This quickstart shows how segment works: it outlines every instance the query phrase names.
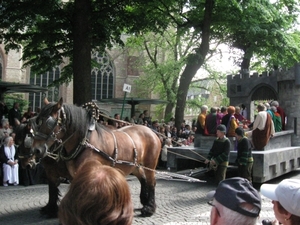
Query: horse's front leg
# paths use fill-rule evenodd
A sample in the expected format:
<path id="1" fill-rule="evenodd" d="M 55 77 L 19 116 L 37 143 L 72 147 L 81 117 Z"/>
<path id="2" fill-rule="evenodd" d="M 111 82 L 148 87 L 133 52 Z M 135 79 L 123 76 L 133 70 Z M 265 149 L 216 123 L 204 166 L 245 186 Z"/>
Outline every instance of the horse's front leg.
<path id="1" fill-rule="evenodd" d="M 50 179 L 48 179 L 48 190 L 49 199 L 47 205 L 41 208 L 40 212 L 42 213 L 40 214 L 46 215 L 50 218 L 54 218 L 57 217 L 58 209 L 58 205 L 60 193 L 58 187 L 60 183 L 54 182 Z M 48 176 L 46 177 L 48 178 Z"/>
<path id="2" fill-rule="evenodd" d="M 60 184 L 60 177 L 58 172 L 57 171 L 58 163 L 54 160 L 48 157 L 44 157 L 42 161 L 46 174 L 48 182 L 48 191 L 49 199 L 47 205 L 45 206 L 40 210 L 41 214 L 47 215 L 49 218 L 53 218 L 57 217 L 58 212 L 58 208 L 59 196 L 61 195 L 59 190 L 58 187 Z"/>

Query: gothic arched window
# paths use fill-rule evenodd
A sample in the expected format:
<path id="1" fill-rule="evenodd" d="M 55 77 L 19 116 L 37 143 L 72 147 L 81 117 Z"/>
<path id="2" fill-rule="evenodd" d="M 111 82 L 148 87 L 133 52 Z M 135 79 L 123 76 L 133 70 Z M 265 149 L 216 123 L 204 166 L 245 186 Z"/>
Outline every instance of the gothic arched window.
<path id="1" fill-rule="evenodd" d="M 103 53 L 101 54 L 97 52 L 93 52 L 92 55 L 92 59 L 98 64 L 92 68 L 91 75 L 92 85 L 91 83 L 92 98 L 93 100 L 97 100 L 113 98 L 114 83 L 113 66 L 107 54 Z"/>
<path id="2" fill-rule="evenodd" d="M 29 93 L 29 104 L 32 108 L 34 111 L 37 107 L 41 108 L 44 97 L 48 97 L 46 98 L 51 102 L 56 102 L 60 99 L 58 99 L 59 95 L 59 91 L 58 87 L 51 87 L 47 93 L 46 91 L 46 96 L 43 96 L 43 93 Z M 60 76 L 60 70 L 57 66 L 56 68 L 41 75 L 36 75 L 31 72 L 30 77 L 30 84 L 39 86 L 46 87 L 51 84 L 54 80 L 57 80 Z"/>

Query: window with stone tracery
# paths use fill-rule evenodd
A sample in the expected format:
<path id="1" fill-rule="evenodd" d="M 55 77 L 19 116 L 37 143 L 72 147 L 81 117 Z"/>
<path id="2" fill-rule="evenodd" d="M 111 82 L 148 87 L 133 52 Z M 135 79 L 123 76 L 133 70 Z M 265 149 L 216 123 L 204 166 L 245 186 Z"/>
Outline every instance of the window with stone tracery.
<path id="1" fill-rule="evenodd" d="M 59 97 L 59 88 L 57 87 L 50 87 L 48 93 L 47 91 L 45 96 L 43 93 L 29 93 L 29 104 L 32 108 L 34 111 L 37 107 L 41 108 L 43 101 L 44 97 L 48 97 L 46 98 L 51 102 L 57 102 Z M 56 68 L 41 75 L 35 75 L 31 73 L 30 76 L 30 84 L 35 85 L 37 85 L 43 87 L 47 87 L 55 80 L 57 80 L 60 76 L 60 70 L 57 66 Z"/>
<path id="2" fill-rule="evenodd" d="M 113 66 L 111 61 L 107 54 L 103 53 L 95 52 L 92 53 L 92 58 L 97 64 L 97 66 L 93 67 L 91 73 L 91 84 L 92 98 L 93 100 L 97 100 L 113 98 L 114 83 L 114 79 Z"/>

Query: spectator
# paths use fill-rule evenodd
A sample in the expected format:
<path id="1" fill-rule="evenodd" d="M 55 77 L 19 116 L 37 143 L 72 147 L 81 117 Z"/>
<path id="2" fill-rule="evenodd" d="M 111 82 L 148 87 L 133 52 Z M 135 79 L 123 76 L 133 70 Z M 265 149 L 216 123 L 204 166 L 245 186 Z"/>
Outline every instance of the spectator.
<path id="1" fill-rule="evenodd" d="M 120 116 L 117 112 L 115 115 L 114 113 L 114 119 L 112 121 L 112 125 L 116 127 L 117 128 L 121 128 L 120 120 Z"/>
<path id="2" fill-rule="evenodd" d="M 225 136 L 226 131 L 226 127 L 222 124 L 217 127 L 217 138 L 214 142 L 211 149 L 210 150 L 206 160 L 205 159 L 205 164 L 209 164 L 209 166 L 215 170 L 215 178 L 217 182 L 218 183 L 223 180 L 225 179 L 228 165 L 230 148 L 230 143 L 229 139 Z"/>
<path id="3" fill-rule="evenodd" d="M 163 169 L 167 168 L 167 150 L 168 152 L 167 148 L 172 147 L 173 147 L 172 144 L 172 143 L 171 139 L 167 138 L 165 142 L 165 145 L 163 146 L 161 154 L 162 168 L 165 168 Z"/>
<path id="4" fill-rule="evenodd" d="M 144 110 L 143 112 L 144 116 L 143 120 L 145 124 L 146 120 L 147 122 L 147 124 L 150 125 L 152 124 L 151 118 L 148 112 L 148 110 Z"/>
<path id="5" fill-rule="evenodd" d="M 282 126 L 282 130 L 285 130 L 286 122 L 287 118 L 285 113 L 284 111 L 279 105 L 278 101 L 272 101 L 271 104 L 271 106 L 275 106 L 277 110 L 277 113 L 279 113 L 281 117 Z"/>
<path id="6" fill-rule="evenodd" d="M 183 139 L 185 138 L 181 139 L 181 145 L 182 147 L 186 147 L 189 146 L 187 140 L 188 139 Z"/>
<path id="7" fill-rule="evenodd" d="M 26 111 L 24 114 L 23 114 L 21 122 L 22 122 L 22 123 L 27 121 L 29 119 L 35 116 L 34 115 L 34 114 L 32 110 L 32 107 L 28 107 L 27 113 Z"/>
<path id="8" fill-rule="evenodd" d="M 8 119 L 2 119 L 2 128 L 0 130 L 0 145 L 4 142 L 5 138 L 6 138 L 13 132 L 12 128 L 11 130 L 9 124 Z"/>
<path id="9" fill-rule="evenodd" d="M 154 120 L 152 123 L 151 129 L 156 132 L 159 132 L 159 124 L 157 120 Z"/>
<path id="10" fill-rule="evenodd" d="M 284 179 L 278 184 L 263 184 L 260 189 L 261 194 L 266 197 L 272 200 L 274 213 L 276 218 L 277 219 L 271 223 L 274 225 L 282 224 L 285 225 L 291 225 L 300 224 L 300 180 L 296 179 Z"/>
<path id="11" fill-rule="evenodd" d="M 40 113 L 41 109 L 40 107 L 36 107 L 34 114 L 34 116 L 36 116 Z"/>
<path id="12" fill-rule="evenodd" d="M 137 124 L 144 125 L 144 115 L 142 112 L 139 116 L 137 123 Z"/>
<path id="13" fill-rule="evenodd" d="M 8 184 L 18 185 L 19 183 L 19 176 L 18 169 L 19 171 L 18 158 L 17 151 L 14 145 L 14 143 L 13 139 L 10 135 L 8 138 L 7 136 L 4 143 L 5 144 L 1 146 L 0 151 L 0 157 L 1 161 L 3 164 L 3 186 L 8 186 Z"/>
<path id="14" fill-rule="evenodd" d="M 268 142 L 271 136 L 273 136 L 275 132 L 274 125 L 270 115 L 266 112 L 265 107 L 261 102 L 257 107 L 258 113 L 254 121 L 253 126 L 253 130 L 249 132 L 248 133 L 249 137 L 252 137 L 252 142 L 256 150 L 263 150 L 265 146 Z"/>
<path id="15" fill-rule="evenodd" d="M 59 209 L 59 219 L 62 225 L 80 224 L 99 225 L 107 225 L 111 224 L 120 225 L 131 225 L 133 217 L 133 208 L 129 186 L 124 176 L 116 169 L 109 166 L 106 166 L 97 161 L 86 161 L 77 171 L 67 193 L 62 200 Z"/>
<path id="16" fill-rule="evenodd" d="M 195 135 L 191 134 L 187 137 L 187 145 L 190 146 L 194 146 L 194 136 Z"/>
<path id="17" fill-rule="evenodd" d="M 234 115 L 238 122 L 240 122 L 244 123 L 246 120 L 246 118 L 242 115 L 241 115 L 240 111 L 241 113 L 241 108 L 238 106 L 236 106 L 235 109 L 235 114 Z"/>
<path id="18" fill-rule="evenodd" d="M 165 135 L 167 138 L 171 138 L 172 135 L 171 134 L 170 125 L 166 125 L 164 126 L 165 128 Z"/>
<path id="19" fill-rule="evenodd" d="M 205 123 L 205 127 L 204 134 L 207 135 L 211 135 L 215 136 L 216 135 L 217 119 L 217 109 L 216 107 L 212 107 L 209 114 L 206 116 Z"/>
<path id="20" fill-rule="evenodd" d="M 220 113 L 217 113 L 217 119 L 216 117 L 217 121 L 217 126 L 221 124 L 223 116 L 227 114 L 227 107 L 223 106 L 222 106 L 220 110 Z"/>
<path id="21" fill-rule="evenodd" d="M 21 119 L 21 112 L 19 108 L 19 104 L 20 103 L 16 102 L 13 104 L 13 108 L 10 109 L 8 113 L 9 124 L 14 127 L 15 127 L 17 123 L 20 123 Z"/>
<path id="22" fill-rule="evenodd" d="M 247 111 L 246 106 L 243 104 L 242 103 L 240 108 L 241 108 L 240 114 L 247 120 L 248 120 Z"/>
<path id="23" fill-rule="evenodd" d="M 6 118 L 5 117 L 5 116 L 8 112 L 8 109 L 5 103 L 4 102 L 0 102 L 0 119 Z"/>
<path id="24" fill-rule="evenodd" d="M 163 126 L 159 126 L 158 128 L 158 132 L 161 134 L 159 135 L 158 136 L 161 141 L 162 145 L 162 148 L 165 143 L 166 138 L 165 133 L 165 127 Z"/>
<path id="25" fill-rule="evenodd" d="M 135 124 L 137 124 L 136 116 L 134 115 L 132 115 L 130 121 L 130 123 Z"/>
<path id="26" fill-rule="evenodd" d="M 275 132 L 279 132 L 282 131 L 282 124 L 281 117 L 279 113 L 277 113 L 277 108 L 275 106 L 271 106 L 270 109 L 273 113 L 272 122 L 273 120 Z"/>
<path id="27" fill-rule="evenodd" d="M 192 131 L 190 125 L 186 124 L 184 128 L 184 129 L 181 134 L 181 138 L 183 138 L 187 139 L 191 133 Z"/>
<path id="28" fill-rule="evenodd" d="M 196 147 L 200 147 L 201 143 L 201 137 L 204 133 L 205 123 L 206 116 L 208 108 L 206 105 L 202 105 L 204 106 L 201 106 L 201 111 L 199 115 L 198 116 L 197 122 L 196 124 L 197 128 L 195 132 L 195 137 L 194 146 Z"/>
<path id="29" fill-rule="evenodd" d="M 174 140 L 174 142 L 178 141 L 177 128 L 174 126 L 173 125 L 171 132 L 171 138 L 173 142 Z"/>
<path id="30" fill-rule="evenodd" d="M 252 175 L 253 159 L 252 155 L 251 144 L 247 137 L 244 136 L 244 130 L 239 127 L 235 130 L 237 142 L 237 156 L 236 163 L 238 166 L 238 176 L 247 179 L 251 182 L 252 182 Z"/>
<path id="31" fill-rule="evenodd" d="M 207 198 L 213 198 L 212 202 L 207 202 L 214 207 L 212 207 L 210 217 L 210 224 L 213 225 L 253 225 L 257 224 L 261 208 L 261 198 L 259 193 L 252 185 L 247 179 L 242 178 L 238 177 L 233 177 L 235 178 L 230 178 L 223 181 L 217 187 L 216 191 L 212 191 L 207 194 Z"/>
<path id="32" fill-rule="evenodd" d="M 264 102 L 264 105 L 266 109 L 266 110 L 270 115 L 273 121 L 274 113 L 271 109 L 271 108 L 270 104 L 266 102 L 265 104 Z"/>
<path id="33" fill-rule="evenodd" d="M 226 135 L 229 137 L 234 137 L 235 135 L 235 129 L 240 125 L 237 122 L 236 118 L 234 117 L 235 111 L 235 107 L 231 106 L 230 105 L 227 109 L 228 114 L 227 114 L 224 116 L 223 116 L 221 124 L 225 125 L 226 127 Z"/>

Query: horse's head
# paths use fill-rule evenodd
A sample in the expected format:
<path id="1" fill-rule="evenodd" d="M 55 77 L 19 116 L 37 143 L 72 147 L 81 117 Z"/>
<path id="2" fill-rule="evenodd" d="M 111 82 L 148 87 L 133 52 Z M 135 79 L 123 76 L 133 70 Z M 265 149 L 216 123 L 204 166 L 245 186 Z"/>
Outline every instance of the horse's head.
<path id="1" fill-rule="evenodd" d="M 32 147 L 34 148 L 35 154 L 40 156 L 44 155 L 47 151 L 48 147 L 52 146 L 55 141 L 58 140 L 58 136 L 63 132 L 62 124 L 65 119 L 65 115 L 64 110 L 62 106 L 62 98 L 56 103 L 49 103 L 47 99 L 44 100 L 45 106 L 42 108 L 40 113 L 36 117 L 31 119 L 33 140 Z"/>
<path id="2" fill-rule="evenodd" d="M 24 168 L 29 164 L 31 164 L 35 162 L 35 158 L 33 148 L 32 150 L 32 145 L 33 139 L 30 131 L 31 129 L 31 124 L 29 123 L 25 124 L 19 124 L 15 129 L 16 136 L 15 137 L 15 142 L 19 147 L 19 157 L 22 168 Z"/>

